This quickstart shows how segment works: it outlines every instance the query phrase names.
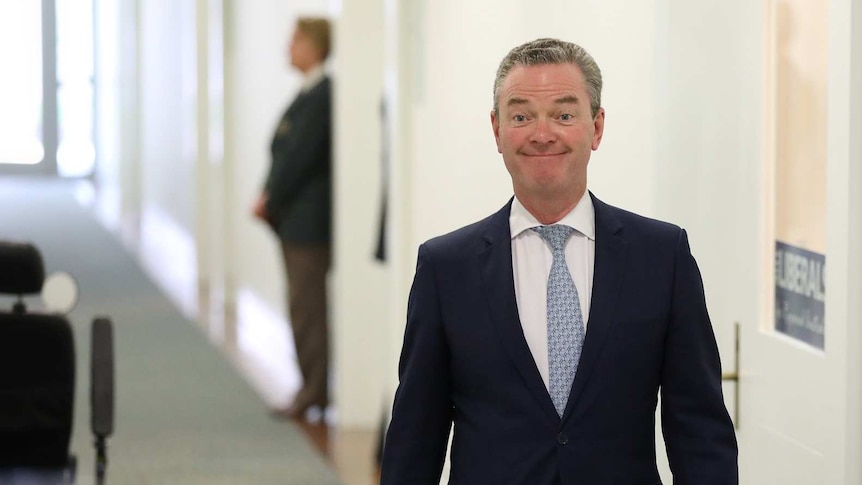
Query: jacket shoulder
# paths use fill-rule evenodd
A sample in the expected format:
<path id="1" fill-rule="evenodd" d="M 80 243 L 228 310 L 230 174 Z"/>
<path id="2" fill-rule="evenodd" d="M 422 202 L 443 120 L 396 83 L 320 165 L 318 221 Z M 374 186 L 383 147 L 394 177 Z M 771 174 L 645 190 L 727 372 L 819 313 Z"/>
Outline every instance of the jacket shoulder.
<path id="1" fill-rule="evenodd" d="M 486 218 L 455 230 L 446 234 L 435 237 L 426 241 L 424 245 L 435 252 L 461 251 L 468 247 L 475 246 L 477 242 L 481 242 L 483 238 L 482 236 L 487 225 L 492 216 Z"/>
<path id="2" fill-rule="evenodd" d="M 611 233 L 620 230 L 629 240 L 647 244 L 676 244 L 684 230 L 676 224 L 648 217 L 604 203 L 594 198 L 594 203 L 596 211 L 596 224 L 609 226 Z"/>
<path id="3" fill-rule="evenodd" d="M 462 227 L 446 234 L 429 239 L 421 246 L 436 260 L 446 260 L 457 259 L 461 256 L 473 255 L 485 248 L 488 238 L 499 232 L 508 234 L 508 212 L 507 207 L 499 212 L 478 221 Z"/>

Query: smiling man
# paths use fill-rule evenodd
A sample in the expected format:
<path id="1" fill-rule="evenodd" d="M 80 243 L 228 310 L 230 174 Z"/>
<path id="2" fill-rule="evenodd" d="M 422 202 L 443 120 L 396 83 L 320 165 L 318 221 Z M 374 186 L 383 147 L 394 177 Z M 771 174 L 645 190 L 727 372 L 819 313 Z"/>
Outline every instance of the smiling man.
<path id="1" fill-rule="evenodd" d="M 592 57 L 580 46 L 553 39 L 540 39 L 514 48 L 503 60 L 496 74 L 491 122 L 498 149 L 512 180 L 514 196 L 497 214 L 421 245 L 408 307 L 407 323 L 399 371 L 400 380 L 384 450 L 382 484 L 439 484 L 450 428 L 452 432 L 450 484 L 608 485 L 660 485 L 656 464 L 654 415 L 660 394 L 663 435 L 676 485 L 738 485 L 736 438 L 722 398 L 719 358 L 699 272 L 683 229 L 606 205 L 587 190 L 587 167 L 592 152 L 600 147 L 606 116 L 601 104 L 601 72 Z"/>

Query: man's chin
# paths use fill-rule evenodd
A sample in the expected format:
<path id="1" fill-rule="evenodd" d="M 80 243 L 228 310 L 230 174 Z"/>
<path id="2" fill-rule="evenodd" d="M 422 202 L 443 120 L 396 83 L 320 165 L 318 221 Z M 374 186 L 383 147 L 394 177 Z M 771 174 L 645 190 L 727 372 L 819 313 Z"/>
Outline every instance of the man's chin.
<path id="1" fill-rule="evenodd" d="M 538 200 L 545 199 L 549 200 L 572 197 L 576 196 L 575 192 L 577 191 L 576 187 L 562 184 L 557 180 L 552 179 L 547 181 L 542 181 L 538 180 L 526 190 L 530 197 Z"/>

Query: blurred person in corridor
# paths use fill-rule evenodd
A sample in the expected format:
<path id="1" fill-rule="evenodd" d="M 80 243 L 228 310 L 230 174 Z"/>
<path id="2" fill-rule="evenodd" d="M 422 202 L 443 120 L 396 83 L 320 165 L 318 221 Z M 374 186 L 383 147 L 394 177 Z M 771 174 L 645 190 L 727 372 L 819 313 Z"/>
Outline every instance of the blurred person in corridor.
<path id="1" fill-rule="evenodd" d="M 288 408 L 274 410 L 276 417 L 302 419 L 309 408 L 316 407 L 323 411 L 329 403 L 328 383 L 329 347 L 326 278 L 331 265 L 332 211 L 331 123 L 331 80 L 324 70 L 324 63 L 330 52 L 330 23 L 324 18 L 303 17 L 298 19 L 288 49 L 290 63 L 303 77 L 301 90 L 289 106 L 279 122 L 271 143 L 271 166 L 263 189 L 253 209 L 254 215 L 271 226 L 281 243 L 287 282 L 287 304 L 303 385 Z"/>
<path id="2" fill-rule="evenodd" d="M 399 369 L 399 383 L 383 451 L 382 485 L 438 485 L 452 431 L 450 483 L 477 485 L 660 485 L 656 459 L 655 414 L 659 396 L 664 440 L 675 485 L 738 485 L 737 446 L 734 430 L 723 401 L 718 350 L 706 306 L 701 276 L 689 247 L 686 231 L 675 225 L 649 219 L 602 202 L 588 190 L 587 168 L 592 152 L 600 146 L 605 126 L 605 111 L 601 104 L 602 73 L 592 57 L 581 46 L 554 39 L 539 39 L 512 49 L 497 68 L 490 121 L 497 148 L 511 177 L 514 195 L 495 215 L 421 244 L 407 311 L 407 321 Z"/>

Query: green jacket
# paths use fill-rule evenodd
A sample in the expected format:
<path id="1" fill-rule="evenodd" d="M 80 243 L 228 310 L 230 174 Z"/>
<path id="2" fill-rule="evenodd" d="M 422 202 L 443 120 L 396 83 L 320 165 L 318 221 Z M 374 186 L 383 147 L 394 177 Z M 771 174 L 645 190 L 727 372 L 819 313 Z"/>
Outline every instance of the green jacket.
<path id="1" fill-rule="evenodd" d="M 271 146 L 272 161 L 265 187 L 268 197 L 267 210 L 274 230 L 282 240 L 295 243 L 308 244 L 330 243 L 331 237 L 332 184 L 331 89 L 331 79 L 325 76 L 322 81 L 308 91 L 297 96 L 283 116 L 274 135 Z"/>

